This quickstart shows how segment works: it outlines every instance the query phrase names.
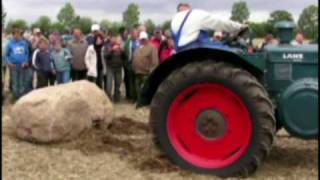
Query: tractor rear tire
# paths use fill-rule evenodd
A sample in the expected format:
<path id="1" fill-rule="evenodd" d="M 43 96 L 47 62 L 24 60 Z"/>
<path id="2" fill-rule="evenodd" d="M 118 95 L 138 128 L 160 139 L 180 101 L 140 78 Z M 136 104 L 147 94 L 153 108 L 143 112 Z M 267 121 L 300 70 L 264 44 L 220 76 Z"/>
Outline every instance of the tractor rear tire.
<path id="1" fill-rule="evenodd" d="M 211 174 L 223 177 L 245 177 L 255 172 L 258 167 L 267 156 L 271 150 L 275 135 L 276 125 L 274 114 L 274 108 L 264 88 L 253 75 L 242 69 L 226 63 L 209 60 L 205 61 L 192 62 L 176 70 L 167 77 L 160 85 L 151 103 L 150 122 L 154 136 L 154 141 L 169 158 L 172 161 L 182 168 L 199 173 Z"/>

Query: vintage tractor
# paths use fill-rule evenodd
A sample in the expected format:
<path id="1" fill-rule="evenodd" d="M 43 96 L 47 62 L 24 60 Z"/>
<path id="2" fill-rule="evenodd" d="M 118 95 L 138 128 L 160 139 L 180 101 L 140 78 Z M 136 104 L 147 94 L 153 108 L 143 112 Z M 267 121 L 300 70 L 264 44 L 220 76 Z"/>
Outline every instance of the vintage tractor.
<path id="1" fill-rule="evenodd" d="M 283 127 L 293 136 L 304 139 L 314 139 L 318 137 L 318 44 L 296 46 L 290 45 L 293 35 L 294 24 L 287 22 L 279 22 L 277 27 L 280 44 L 267 46 L 262 52 L 250 53 L 246 50 L 243 39 L 247 33 L 241 32 L 238 37 L 227 43 L 230 48 L 218 48 L 207 44 L 203 44 L 178 53 L 166 61 L 153 71 L 144 86 L 138 106 L 145 106 L 150 105 L 150 123 L 152 127 L 156 144 L 162 149 L 171 160 L 182 168 L 196 172 L 213 174 L 221 177 L 240 176 L 244 177 L 253 174 L 270 152 L 275 138 L 276 131 Z"/>

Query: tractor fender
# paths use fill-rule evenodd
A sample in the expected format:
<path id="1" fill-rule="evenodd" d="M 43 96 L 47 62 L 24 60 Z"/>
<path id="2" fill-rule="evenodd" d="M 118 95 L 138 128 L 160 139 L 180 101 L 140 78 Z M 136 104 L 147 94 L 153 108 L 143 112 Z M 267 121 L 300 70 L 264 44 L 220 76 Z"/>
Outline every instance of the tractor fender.
<path id="1" fill-rule="evenodd" d="M 164 80 L 175 70 L 191 62 L 198 61 L 211 60 L 228 62 L 240 67 L 246 70 L 251 73 L 259 79 L 263 74 L 263 69 L 259 68 L 249 61 L 245 59 L 237 53 L 228 49 L 208 48 L 195 48 L 197 49 L 192 49 L 180 52 L 172 56 L 165 61 L 156 68 L 150 75 L 147 79 L 140 93 L 140 97 L 138 101 L 137 106 L 138 107 L 148 106 L 151 102 L 154 95 L 159 86 L 162 82 Z"/>

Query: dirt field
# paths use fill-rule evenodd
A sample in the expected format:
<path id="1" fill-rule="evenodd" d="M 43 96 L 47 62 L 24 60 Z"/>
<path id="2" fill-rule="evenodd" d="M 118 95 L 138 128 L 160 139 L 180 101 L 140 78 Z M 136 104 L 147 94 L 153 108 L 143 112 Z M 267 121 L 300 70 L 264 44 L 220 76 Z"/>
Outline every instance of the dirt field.
<path id="1" fill-rule="evenodd" d="M 104 132 L 94 129 L 80 136 L 78 140 L 67 143 L 48 145 L 39 145 L 33 144 L 16 139 L 12 133 L 9 116 L 11 105 L 7 103 L 3 108 L 3 117 L 2 121 L 3 125 L 2 148 L 3 163 L 2 170 L 4 180 L 119 180 L 162 180 L 185 180 L 192 179 L 203 180 L 220 179 L 213 176 L 198 175 L 181 170 L 170 163 L 163 154 L 158 151 L 151 142 L 151 136 L 148 124 L 148 109 L 144 109 L 136 110 L 133 105 L 124 102 L 115 106 L 116 112 L 116 117 L 113 124 L 108 131 Z M 271 154 L 268 158 L 258 170 L 250 179 L 309 179 L 317 179 L 318 175 L 318 141 L 314 140 L 310 141 L 305 141 L 289 137 L 284 131 L 277 138 Z"/>

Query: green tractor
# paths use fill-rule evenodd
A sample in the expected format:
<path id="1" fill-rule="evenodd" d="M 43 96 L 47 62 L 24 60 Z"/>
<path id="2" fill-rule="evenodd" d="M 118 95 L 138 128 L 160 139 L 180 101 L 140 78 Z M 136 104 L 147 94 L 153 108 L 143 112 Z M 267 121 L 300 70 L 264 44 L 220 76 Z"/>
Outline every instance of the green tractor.
<path id="1" fill-rule="evenodd" d="M 241 32 L 237 37 L 228 42 L 229 48 L 218 48 L 210 46 L 202 45 L 177 53 L 154 70 L 143 87 L 138 107 L 150 105 L 150 122 L 154 135 L 154 139 L 156 143 L 174 163 L 185 169 L 200 173 L 213 174 L 221 177 L 240 176 L 244 177 L 254 173 L 271 151 L 277 130 L 283 127 L 293 136 L 304 139 L 316 139 L 318 135 L 318 44 L 296 46 L 290 45 L 293 35 L 294 24 L 287 22 L 281 22 L 276 25 L 280 41 L 279 45 L 269 45 L 261 52 L 249 53 L 245 49 L 246 45 L 242 39 L 249 33 Z"/>

